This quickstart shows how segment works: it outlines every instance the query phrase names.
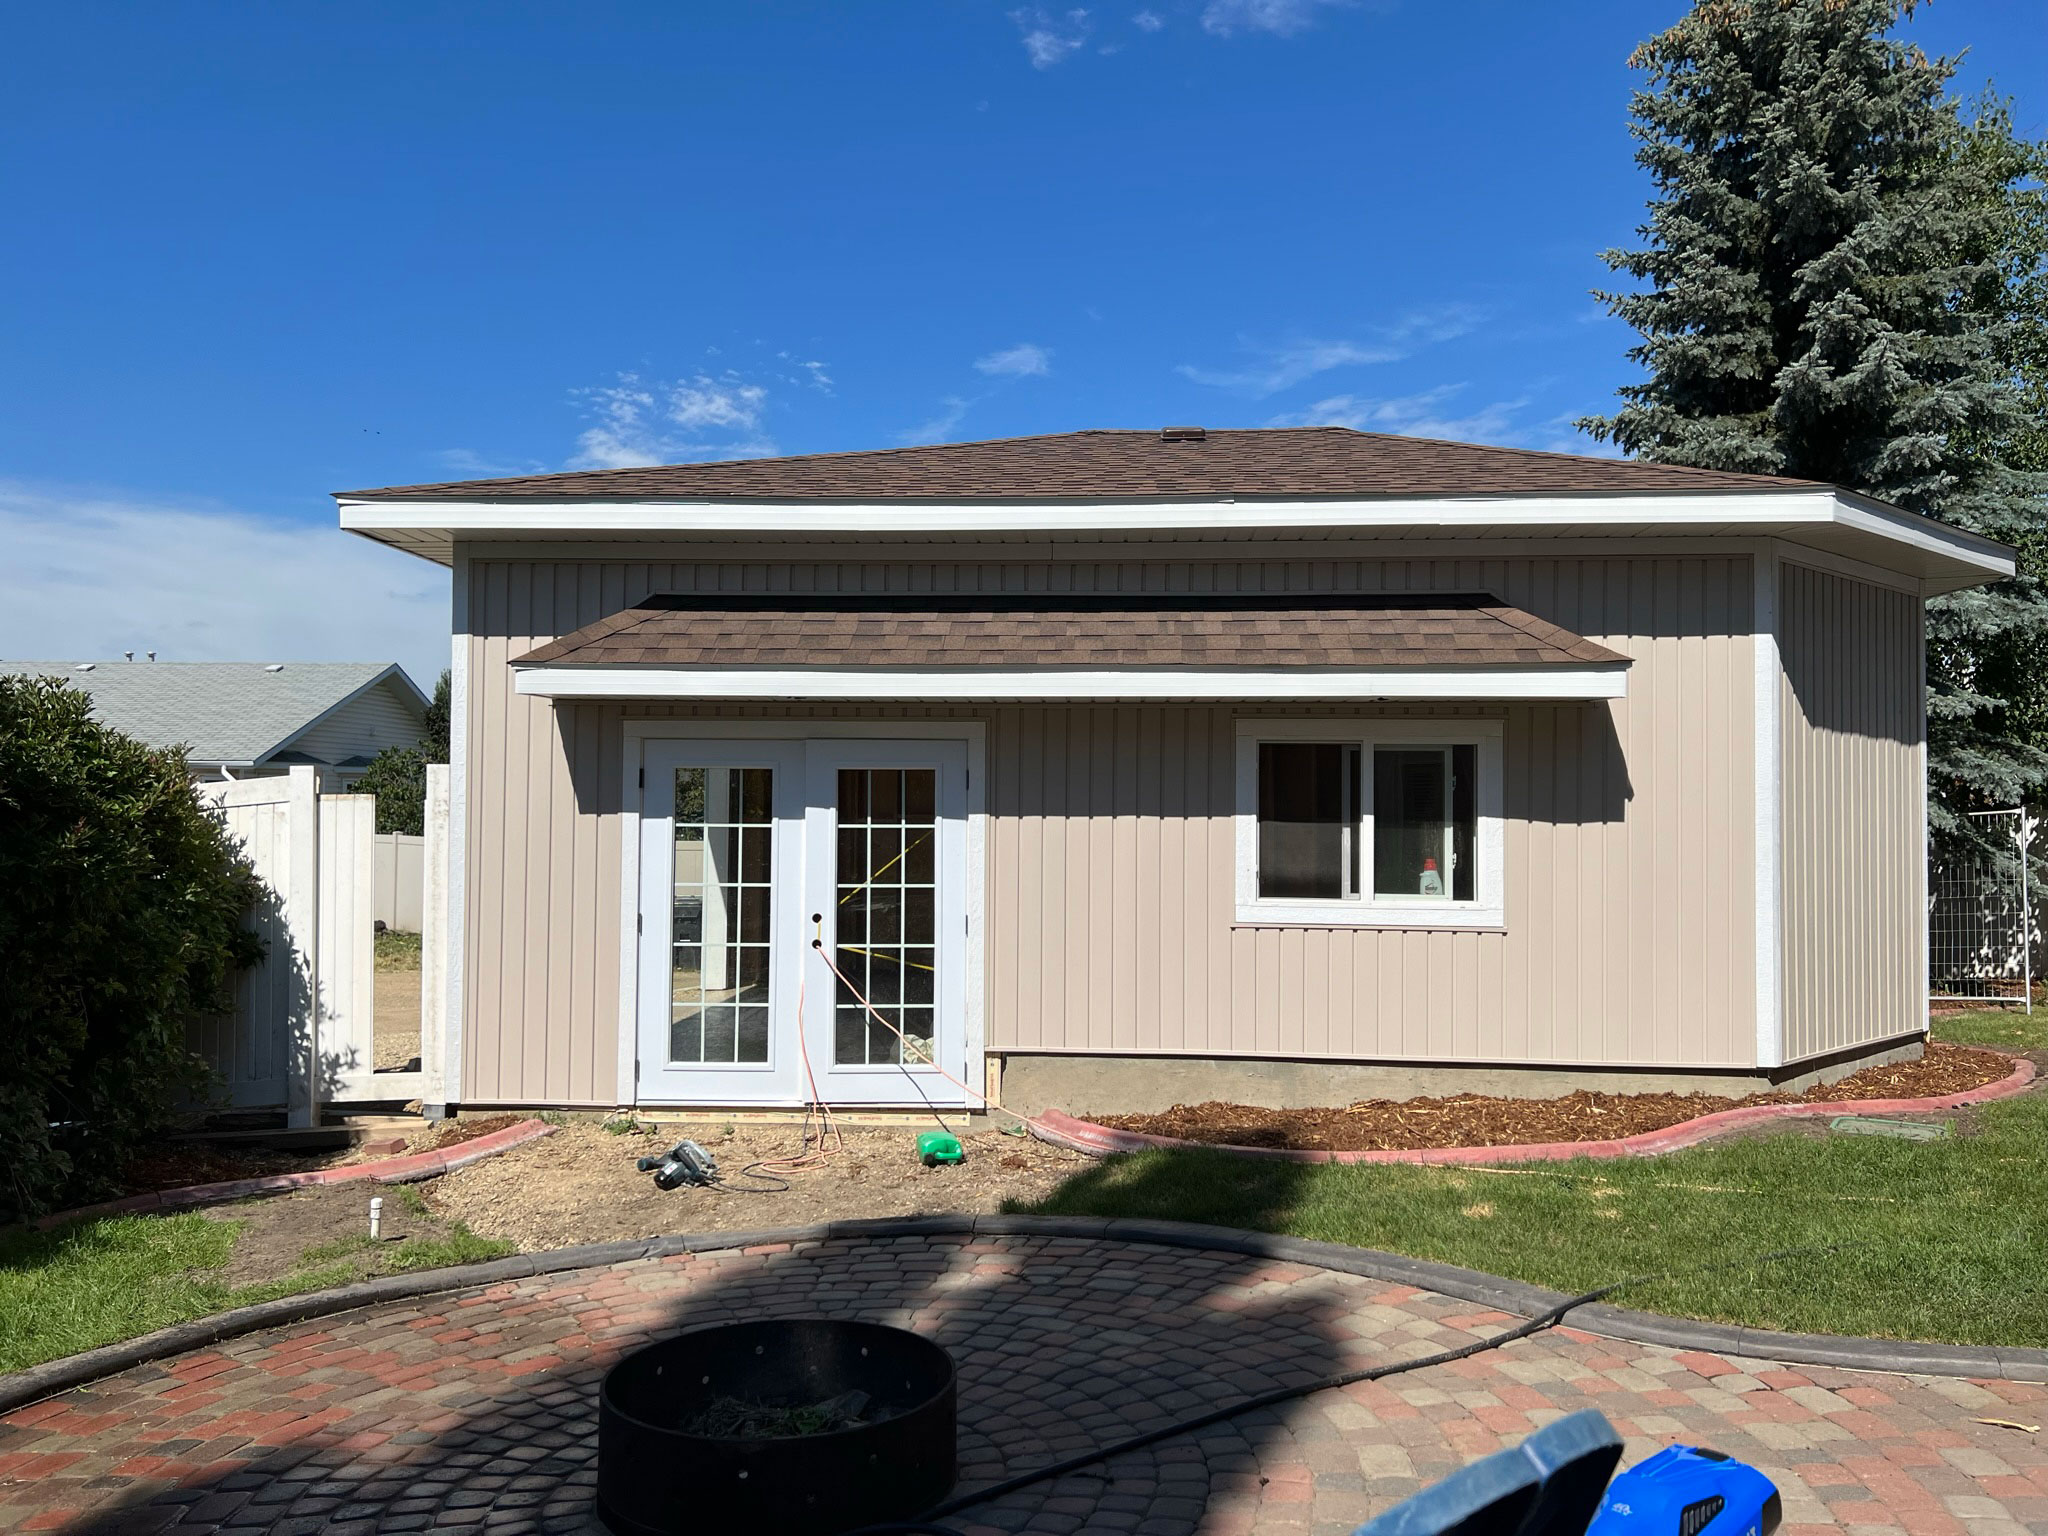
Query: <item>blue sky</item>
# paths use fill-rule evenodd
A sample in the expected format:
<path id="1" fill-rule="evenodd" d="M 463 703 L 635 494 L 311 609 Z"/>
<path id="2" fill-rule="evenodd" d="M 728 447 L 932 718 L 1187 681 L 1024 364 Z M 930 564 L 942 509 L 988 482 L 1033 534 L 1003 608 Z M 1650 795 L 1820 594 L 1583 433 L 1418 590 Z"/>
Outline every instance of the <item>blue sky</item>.
<path id="1" fill-rule="evenodd" d="M 0 194 L 10 215 L 0 279 L 0 656 L 97 656 L 150 647 L 179 658 L 394 657 L 428 678 L 445 656 L 446 578 L 434 569 L 337 534 L 326 493 L 337 488 L 683 458 L 851 449 L 1086 427 L 1324 423 L 1542 447 L 1584 448 L 1570 421 L 1610 403 L 1630 337 L 1587 296 L 1605 275 L 1596 251 L 1629 238 L 1646 194 L 1625 129 L 1630 47 L 1683 10 L 1682 0 L 1149 0 L 1083 9 L 971 1 L 725 4 L 68 5 L 12 8 L 0 28 Z M 1933 52 L 1970 48 L 1964 80 L 2016 93 L 2024 129 L 2048 134 L 2048 34 L 2039 0 L 1936 0 L 1908 29 Z"/>

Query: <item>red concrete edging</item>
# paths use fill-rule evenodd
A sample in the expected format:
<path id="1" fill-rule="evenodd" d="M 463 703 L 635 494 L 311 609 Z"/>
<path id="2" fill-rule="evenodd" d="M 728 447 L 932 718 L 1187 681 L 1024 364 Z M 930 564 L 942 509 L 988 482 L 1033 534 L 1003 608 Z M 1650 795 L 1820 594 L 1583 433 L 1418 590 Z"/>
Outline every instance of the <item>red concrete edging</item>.
<path id="1" fill-rule="evenodd" d="M 1428 1149 L 1338 1151 L 1222 1145 L 1120 1130 L 1049 1110 L 1029 1122 L 1041 1139 L 1095 1156 L 1157 1148 L 1178 1149 L 1208 1148 L 1240 1155 L 1306 1163 L 1387 1163 L 1467 1165 L 1655 1155 L 1685 1148 L 1727 1132 L 1775 1119 L 1850 1114 L 1881 1115 L 1937 1112 L 2016 1095 L 2031 1084 L 2037 1073 L 2031 1060 L 2014 1057 L 2014 1070 L 2007 1078 L 1972 1090 L 1929 1098 L 1864 1100 L 1749 1106 L 1713 1113 L 1655 1131 L 1615 1140 Z"/>
<path id="2" fill-rule="evenodd" d="M 110 1215 L 169 1211 L 222 1203 L 255 1195 L 279 1193 L 299 1188 L 369 1180 L 384 1183 L 406 1183 L 430 1178 L 551 1134 L 555 1128 L 538 1119 L 530 1119 L 443 1149 L 312 1171 L 263 1176 L 153 1191 L 39 1217 L 32 1225 L 37 1231 L 78 1220 Z"/>

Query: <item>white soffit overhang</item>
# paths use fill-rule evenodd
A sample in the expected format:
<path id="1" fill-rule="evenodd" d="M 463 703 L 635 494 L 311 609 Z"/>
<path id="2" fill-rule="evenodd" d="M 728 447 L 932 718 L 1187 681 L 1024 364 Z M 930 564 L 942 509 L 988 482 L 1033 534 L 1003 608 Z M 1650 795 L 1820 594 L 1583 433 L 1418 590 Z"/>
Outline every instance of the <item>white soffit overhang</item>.
<path id="1" fill-rule="evenodd" d="M 1223 540 L 1254 538 L 1374 538 L 1704 536 L 1776 537 L 1916 576 L 1929 593 L 1955 590 L 2013 575 L 2013 551 L 1990 540 L 1863 498 L 1824 490 L 1690 496 L 1480 497 L 1447 499 L 985 502 L 448 501 L 339 497 L 341 528 L 448 565 L 457 542 L 633 542 L 683 537 L 710 543 L 830 536 L 849 541 L 1070 539 Z"/>
<path id="2" fill-rule="evenodd" d="M 1514 700 L 1582 701 L 1625 697 L 1628 662 L 1561 667 L 1437 668 L 1416 666 L 1375 669 L 1017 669 L 669 668 L 651 665 L 514 665 L 516 692 L 527 696 L 580 700 L 931 701 L 962 702 L 1099 700 L 1246 701 L 1491 701 Z"/>

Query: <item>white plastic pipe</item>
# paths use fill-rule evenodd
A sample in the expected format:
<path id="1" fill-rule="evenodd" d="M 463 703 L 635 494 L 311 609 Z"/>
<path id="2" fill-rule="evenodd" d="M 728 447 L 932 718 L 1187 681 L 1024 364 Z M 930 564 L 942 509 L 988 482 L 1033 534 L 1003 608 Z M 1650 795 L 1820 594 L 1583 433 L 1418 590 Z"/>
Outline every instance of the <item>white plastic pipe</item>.
<path id="1" fill-rule="evenodd" d="M 372 1241 L 379 1240 L 381 1215 L 381 1210 L 383 1202 L 381 1197 L 372 1197 L 369 1203 L 369 1236 Z"/>

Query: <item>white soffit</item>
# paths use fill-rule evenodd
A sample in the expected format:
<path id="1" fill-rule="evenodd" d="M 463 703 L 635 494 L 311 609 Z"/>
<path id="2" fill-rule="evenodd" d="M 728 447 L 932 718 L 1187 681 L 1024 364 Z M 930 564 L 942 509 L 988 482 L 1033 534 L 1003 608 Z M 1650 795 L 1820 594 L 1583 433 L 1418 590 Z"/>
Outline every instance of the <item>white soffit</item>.
<path id="1" fill-rule="evenodd" d="M 521 695 L 565 699 L 844 701 L 1258 700 L 1437 701 L 1516 700 L 1578 701 L 1626 697 L 1627 662 L 1567 667 L 1471 668 L 1398 667 L 1373 670 L 1264 669 L 1194 670 L 1159 669 L 893 670 L 851 668 L 774 669 L 567 665 L 515 666 L 516 691 Z"/>
<path id="2" fill-rule="evenodd" d="M 611 541 L 686 536 L 707 540 L 829 535 L 847 539 L 1104 538 L 1385 537 L 1646 536 L 1679 534 L 1776 536 L 1916 575 L 1935 593 L 2012 575 L 2013 553 L 1995 542 L 1867 499 L 1822 490 L 1685 496 L 1512 497 L 1358 500 L 1234 500 L 1203 502 L 794 502 L 434 501 L 339 498 L 341 528 L 443 563 L 451 562 L 456 542 Z"/>

